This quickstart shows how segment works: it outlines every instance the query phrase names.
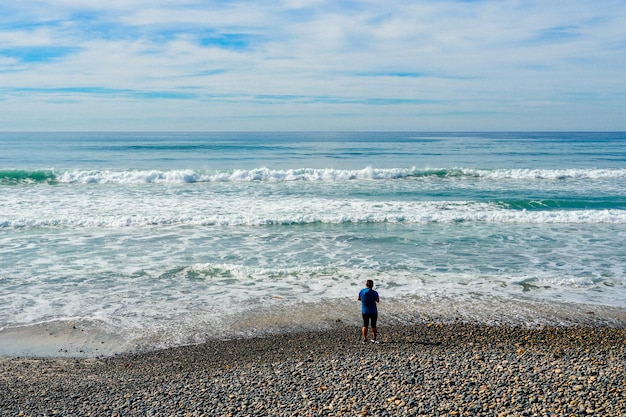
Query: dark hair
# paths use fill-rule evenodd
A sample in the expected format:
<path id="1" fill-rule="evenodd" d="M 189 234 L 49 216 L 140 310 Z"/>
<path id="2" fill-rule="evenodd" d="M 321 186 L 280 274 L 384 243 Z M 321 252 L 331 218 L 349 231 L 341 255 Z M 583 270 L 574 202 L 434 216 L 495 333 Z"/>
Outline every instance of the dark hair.
<path id="1" fill-rule="evenodd" d="M 366 286 L 369 288 L 373 288 L 374 284 L 373 280 L 369 280 L 369 278 L 366 282 Z"/>

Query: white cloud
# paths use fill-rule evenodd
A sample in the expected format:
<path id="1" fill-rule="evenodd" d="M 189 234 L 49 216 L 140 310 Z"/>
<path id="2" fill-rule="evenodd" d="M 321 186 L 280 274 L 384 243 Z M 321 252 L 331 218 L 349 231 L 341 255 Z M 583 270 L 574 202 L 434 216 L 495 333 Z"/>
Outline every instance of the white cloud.
<path id="1" fill-rule="evenodd" d="M 626 17 L 622 1 L 468 1 L 353 1 L 170 1 L 110 0 L 106 2 L 60 1 L 18 1 L 0 9 L 0 130 L 81 129 L 211 130 L 264 129 L 482 129 L 626 129 L 626 118 L 620 102 L 626 94 L 626 30 L 622 23 Z M 27 109 L 37 109 L 37 118 Z"/>

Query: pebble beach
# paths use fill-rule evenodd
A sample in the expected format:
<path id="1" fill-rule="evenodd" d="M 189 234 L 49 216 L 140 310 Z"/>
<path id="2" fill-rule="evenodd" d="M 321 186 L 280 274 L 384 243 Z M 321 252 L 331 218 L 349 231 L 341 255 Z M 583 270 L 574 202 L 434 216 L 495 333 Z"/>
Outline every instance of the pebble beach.
<path id="1" fill-rule="evenodd" d="M 426 323 L 408 326 L 398 325 L 381 328 L 378 343 L 361 342 L 359 330 L 337 322 L 336 328 L 319 333 L 301 332 L 268 337 L 217 341 L 144 353 L 88 358 L 40 358 L 8 357 L 0 358 L 0 416 L 290 416 L 398 416 L 558 416 L 571 415 L 626 416 L 626 329 L 606 326 L 528 327 L 454 323 Z"/>

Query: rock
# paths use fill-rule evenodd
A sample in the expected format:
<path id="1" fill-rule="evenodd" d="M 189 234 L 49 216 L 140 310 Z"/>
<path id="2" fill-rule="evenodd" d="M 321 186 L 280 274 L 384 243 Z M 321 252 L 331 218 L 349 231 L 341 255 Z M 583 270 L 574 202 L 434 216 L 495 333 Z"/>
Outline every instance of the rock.
<path id="1" fill-rule="evenodd" d="M 53 410 L 59 415 L 269 415 L 284 416 L 307 415 L 473 415 L 562 415 L 575 414 L 620 415 L 626 407 L 626 386 L 622 383 L 626 353 L 618 340 L 626 340 L 626 330 L 622 328 L 529 328 L 464 324 L 456 323 L 384 328 L 386 343 L 362 345 L 355 340 L 354 329 L 347 327 L 321 333 L 300 333 L 264 338 L 223 341 L 133 355 L 86 360 L 8 358 L 0 362 L 0 410 L 7 415 L 50 415 Z M 555 358 L 555 351 L 564 353 Z"/>

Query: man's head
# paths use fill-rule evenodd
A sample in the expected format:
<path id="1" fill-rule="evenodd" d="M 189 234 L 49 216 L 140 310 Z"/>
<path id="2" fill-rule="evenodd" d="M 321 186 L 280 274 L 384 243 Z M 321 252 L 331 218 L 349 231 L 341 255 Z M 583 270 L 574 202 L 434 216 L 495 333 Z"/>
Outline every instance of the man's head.
<path id="1" fill-rule="evenodd" d="M 369 280 L 369 278 L 366 282 L 366 287 L 372 289 L 374 285 L 374 284 L 373 280 Z"/>

